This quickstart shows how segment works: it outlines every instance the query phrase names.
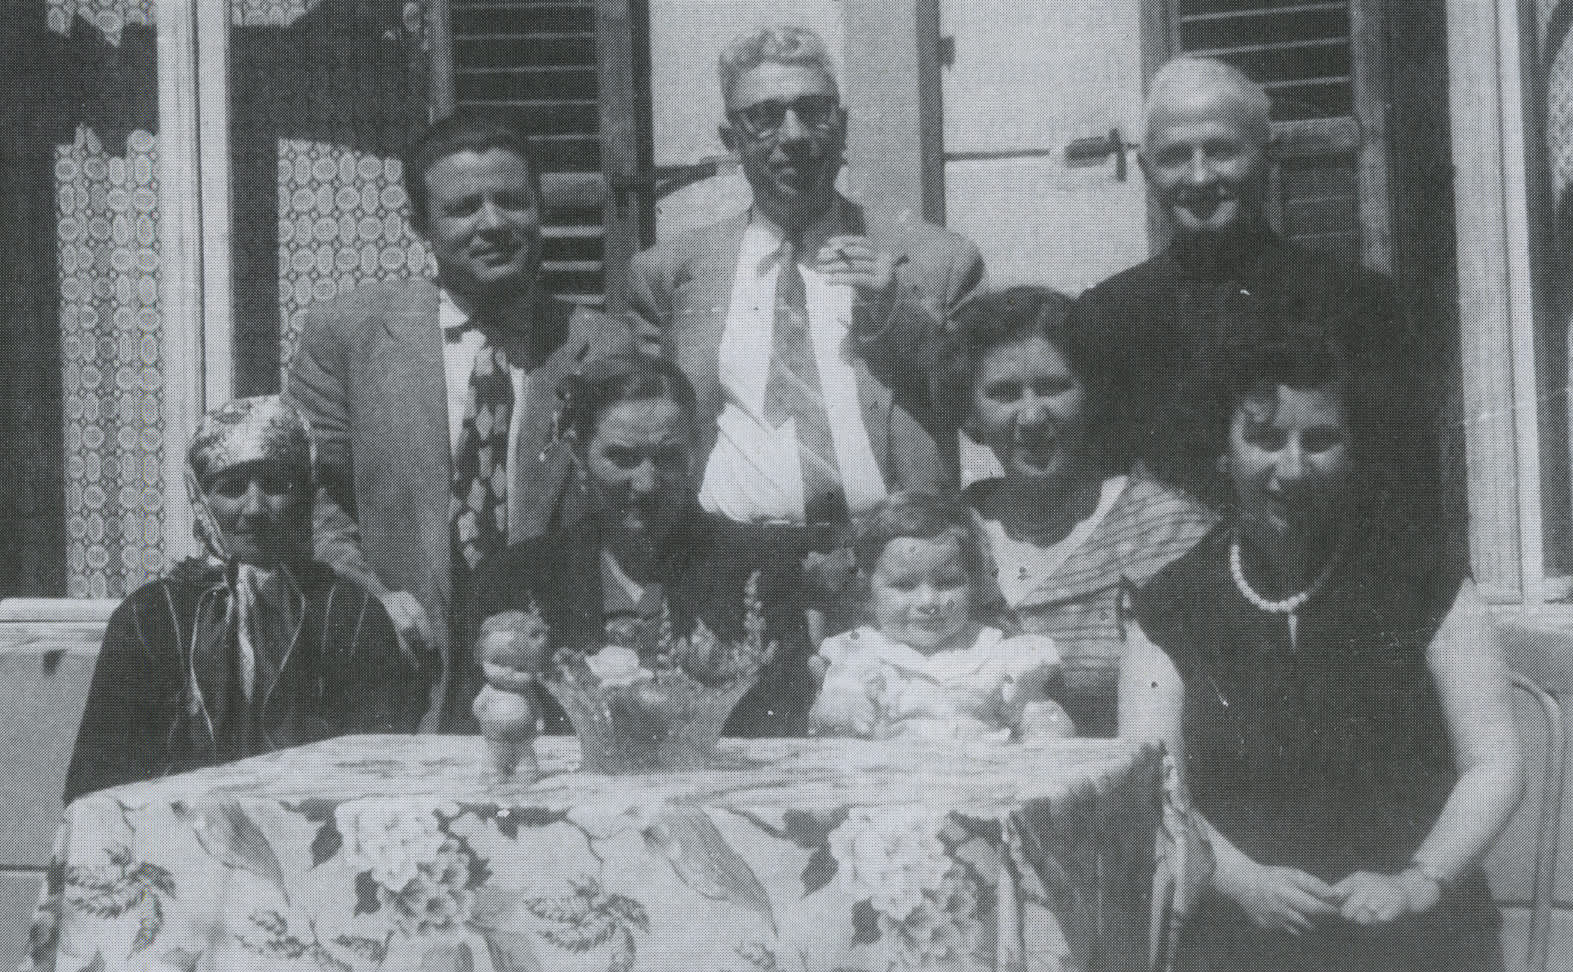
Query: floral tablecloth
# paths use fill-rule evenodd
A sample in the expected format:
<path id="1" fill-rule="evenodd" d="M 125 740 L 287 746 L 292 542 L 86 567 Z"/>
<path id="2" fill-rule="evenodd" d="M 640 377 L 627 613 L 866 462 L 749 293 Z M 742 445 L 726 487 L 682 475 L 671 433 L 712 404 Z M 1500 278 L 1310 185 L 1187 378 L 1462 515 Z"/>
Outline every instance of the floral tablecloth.
<path id="1" fill-rule="evenodd" d="M 941 749 L 849 741 L 789 740 L 727 743 L 734 770 L 607 778 L 576 772 L 579 748 L 573 739 L 541 739 L 543 777 L 532 784 L 499 783 L 489 775 L 480 738 L 363 736 L 344 738 L 217 768 L 109 790 L 81 799 L 68 809 L 35 935 L 38 962 L 68 972 L 115 969 L 484 972 L 671 970 L 677 972 L 890 972 L 897 969 L 1124 970 L 1146 967 L 1167 900 L 1165 872 L 1174 866 L 1172 774 L 1160 752 L 1105 740 Z"/>

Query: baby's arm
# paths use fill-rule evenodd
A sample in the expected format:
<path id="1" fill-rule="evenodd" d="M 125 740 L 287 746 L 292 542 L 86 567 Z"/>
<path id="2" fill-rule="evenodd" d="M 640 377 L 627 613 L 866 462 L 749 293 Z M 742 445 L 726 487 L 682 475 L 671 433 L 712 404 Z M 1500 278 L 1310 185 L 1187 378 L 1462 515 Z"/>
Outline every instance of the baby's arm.
<path id="1" fill-rule="evenodd" d="M 883 697 L 885 688 L 883 674 L 878 666 L 860 662 L 841 653 L 831 652 L 829 659 L 823 654 L 817 656 L 826 666 L 820 691 L 809 713 L 809 735 L 815 735 L 872 738 L 879 720 L 879 699 Z"/>
<path id="2" fill-rule="evenodd" d="M 1021 738 L 1067 738 L 1076 735 L 1075 727 L 1065 710 L 1049 696 L 1048 689 L 1060 672 L 1061 660 L 1057 647 L 1051 638 L 1034 635 L 1021 635 L 1003 640 L 996 649 L 1005 664 L 1005 677 L 1001 690 L 1003 719 Z"/>

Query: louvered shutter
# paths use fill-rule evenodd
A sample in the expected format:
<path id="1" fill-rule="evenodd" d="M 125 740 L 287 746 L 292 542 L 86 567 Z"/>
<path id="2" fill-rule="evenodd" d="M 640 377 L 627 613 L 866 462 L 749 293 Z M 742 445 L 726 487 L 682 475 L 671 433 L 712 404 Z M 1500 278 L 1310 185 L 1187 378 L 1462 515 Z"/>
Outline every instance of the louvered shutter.
<path id="1" fill-rule="evenodd" d="M 648 98 L 635 97 L 636 51 L 642 49 L 642 25 L 630 0 L 484 0 L 449 0 L 455 103 L 512 119 L 533 136 L 547 197 L 543 277 L 554 293 L 577 302 L 600 305 L 608 295 L 615 306 L 620 302 L 627 263 L 641 245 L 639 211 L 630 208 L 627 194 L 607 192 L 606 186 L 637 167 L 648 132 Z"/>
<path id="2" fill-rule="evenodd" d="M 1271 205 L 1274 222 L 1289 238 L 1332 251 L 1363 254 L 1368 264 L 1390 270 L 1388 207 L 1380 98 L 1374 95 L 1378 64 L 1365 50 L 1362 39 L 1379 35 L 1356 1 L 1294 3 L 1283 0 L 1171 0 L 1174 50 L 1226 60 L 1265 86 L 1273 100 L 1275 156 Z"/>

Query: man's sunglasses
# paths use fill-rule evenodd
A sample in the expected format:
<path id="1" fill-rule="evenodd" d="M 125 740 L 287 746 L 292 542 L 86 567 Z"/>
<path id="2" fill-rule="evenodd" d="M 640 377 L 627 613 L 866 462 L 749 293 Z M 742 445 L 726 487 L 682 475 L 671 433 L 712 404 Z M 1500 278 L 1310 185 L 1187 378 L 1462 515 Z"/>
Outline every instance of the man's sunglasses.
<path id="1" fill-rule="evenodd" d="M 805 128 L 828 130 L 835 124 L 840 101 L 833 95 L 805 94 L 789 102 L 773 99 L 764 100 L 730 112 L 731 117 L 738 128 L 750 138 L 759 139 L 775 135 L 785 121 L 787 109 L 791 109 Z"/>

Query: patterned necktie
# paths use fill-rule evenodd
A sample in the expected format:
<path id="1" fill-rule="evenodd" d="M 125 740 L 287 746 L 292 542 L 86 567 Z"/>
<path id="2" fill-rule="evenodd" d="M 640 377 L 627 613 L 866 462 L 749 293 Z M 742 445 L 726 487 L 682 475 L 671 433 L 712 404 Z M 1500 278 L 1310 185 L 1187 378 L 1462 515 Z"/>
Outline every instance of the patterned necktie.
<path id="1" fill-rule="evenodd" d="M 838 464 L 810 330 L 804 281 L 796 261 L 796 246 L 789 240 L 781 248 L 776 290 L 771 359 L 764 402 L 764 417 L 777 428 L 790 417 L 795 419 L 804 496 L 805 523 L 845 522 L 847 511 L 842 476 Z"/>
<path id="2" fill-rule="evenodd" d="M 506 547 L 507 521 L 507 458 L 509 429 L 514 402 L 513 382 L 505 354 L 487 339 L 477 349 L 470 380 L 469 397 L 457 446 L 453 457 L 450 510 L 450 531 L 454 555 L 473 570 L 482 560 Z"/>

